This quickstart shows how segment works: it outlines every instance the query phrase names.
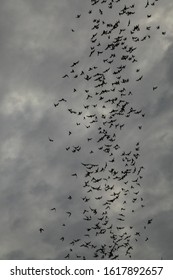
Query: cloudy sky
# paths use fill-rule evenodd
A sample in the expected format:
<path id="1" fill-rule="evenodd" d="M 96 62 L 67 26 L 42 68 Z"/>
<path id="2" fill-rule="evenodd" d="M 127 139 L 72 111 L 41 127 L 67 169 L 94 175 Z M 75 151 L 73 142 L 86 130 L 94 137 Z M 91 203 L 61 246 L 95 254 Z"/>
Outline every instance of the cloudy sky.
<path id="1" fill-rule="evenodd" d="M 133 226 L 130 244 L 134 246 L 131 252 L 132 259 L 173 259 L 173 219 L 173 132 L 172 128 L 173 118 L 173 95 L 172 91 L 173 81 L 173 4 L 171 0 L 149 1 L 151 5 L 145 9 L 146 1 L 121 1 L 109 9 L 106 3 L 91 6 L 91 0 L 0 0 L 0 57 L 1 61 L 0 74 L 0 186 L 0 259 L 63 259 L 69 251 L 69 243 L 75 238 L 80 238 L 82 243 L 90 239 L 83 237 L 90 222 L 83 220 L 84 201 L 81 199 L 87 194 L 82 186 L 87 179 L 81 162 L 96 163 L 102 168 L 108 160 L 108 156 L 98 149 L 98 137 L 97 122 L 87 129 L 90 119 L 85 116 L 93 113 L 98 116 L 107 115 L 113 105 L 103 108 L 95 97 L 86 100 L 85 88 L 95 95 L 94 81 L 85 81 L 79 74 L 82 70 L 89 75 L 88 69 L 95 66 L 102 71 L 111 67 L 105 75 L 110 85 L 115 80 L 113 73 L 119 64 L 105 64 L 99 61 L 104 58 L 104 53 L 99 56 L 95 55 L 89 58 L 91 42 L 90 37 L 98 30 L 92 30 L 94 17 L 113 24 L 120 18 L 120 28 L 130 30 L 136 25 L 140 24 L 140 31 L 136 34 L 141 38 L 150 33 L 150 38 L 139 43 L 134 43 L 136 63 L 129 63 L 123 74 L 124 79 L 130 78 L 130 83 L 125 84 L 127 91 L 134 92 L 126 99 L 138 110 L 142 110 L 145 117 L 134 115 L 131 119 L 118 118 L 121 124 L 125 123 L 125 127 L 117 135 L 117 142 L 122 148 L 116 152 L 130 152 L 136 143 L 140 141 L 140 157 L 138 165 L 146 167 L 142 172 L 141 191 L 144 207 L 137 206 L 134 214 L 131 210 L 130 197 L 128 195 L 126 208 L 127 224 Z M 109 213 L 111 223 L 117 223 L 116 213 L 122 206 L 123 200 L 119 203 L 112 204 Z M 128 17 L 116 14 L 125 6 L 135 4 L 135 14 Z M 92 191 L 92 206 L 102 213 L 103 206 L 93 198 L 98 195 Z M 130 187 L 122 182 L 115 181 L 110 183 L 117 185 L 117 190 Z M 75 259 L 82 249 L 74 246 L 71 258 Z M 83 112 L 77 117 L 69 112 L 69 108 Z M 101 40 L 102 51 L 108 43 L 105 36 Z M 84 106 L 90 102 L 96 106 L 84 111 Z M 144 230 L 146 220 L 153 218 L 151 225 Z M 117 154 L 115 166 L 121 168 L 120 158 Z M 70 72 L 72 69 L 71 64 L 80 61 L 74 68 L 75 72 L 73 76 Z M 79 152 L 72 152 L 74 145 L 82 147 Z M 119 48 L 114 52 L 118 58 L 123 54 Z M 62 98 L 66 98 L 67 102 L 59 102 L 58 107 L 53 106 Z M 88 248 L 84 248 L 86 257 L 91 258 Z M 135 235 L 139 230 L 141 236 L 136 242 Z M 109 244 L 109 236 L 105 235 L 104 243 Z M 93 237 L 93 245 L 100 242 Z M 71 78 L 61 78 L 67 73 Z M 120 258 L 126 258 L 124 254 L 120 252 Z M 127 29 L 128 18 L 132 21 Z M 135 80 L 142 75 L 140 83 Z M 68 210 L 73 214 L 68 218 Z M 146 30 L 146 26 L 151 26 L 150 30 Z M 159 87 L 153 92 L 153 86 Z M 40 227 L 45 230 L 40 234 Z M 76 72 L 78 79 L 73 78 Z M 104 12 L 101 16 L 99 8 Z M 75 17 L 81 13 L 80 19 Z M 147 19 L 147 14 L 153 15 Z M 142 124 L 142 130 L 137 129 Z M 140 69 L 139 74 L 134 70 Z M 92 14 L 87 13 L 92 9 Z M 155 28 L 160 24 L 160 29 Z M 76 122 L 81 122 L 77 127 Z M 64 236 L 64 241 L 59 239 Z M 72 176 L 75 172 L 78 176 Z M 93 137 L 91 141 L 86 140 Z M 56 211 L 49 209 L 56 208 Z M 166 35 L 161 34 L 166 31 Z"/>

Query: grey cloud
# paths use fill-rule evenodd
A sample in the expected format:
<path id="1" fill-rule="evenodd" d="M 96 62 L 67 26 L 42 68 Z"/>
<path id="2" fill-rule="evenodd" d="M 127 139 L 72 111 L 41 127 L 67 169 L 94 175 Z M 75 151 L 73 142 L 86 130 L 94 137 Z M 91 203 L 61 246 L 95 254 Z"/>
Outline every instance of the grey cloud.
<path id="1" fill-rule="evenodd" d="M 80 118 L 81 125 L 77 128 L 74 124 L 79 120 L 67 112 L 68 107 L 81 112 L 86 101 L 83 97 L 86 86 L 92 90 L 92 84 L 82 81 L 78 82 L 73 79 L 62 80 L 62 76 L 69 71 L 69 67 L 74 61 L 81 60 L 79 71 L 97 63 L 101 66 L 99 60 L 88 60 L 90 49 L 89 39 L 91 23 L 88 19 L 89 1 L 72 0 L 60 1 L 36 1 L 9 0 L 0 2 L 0 38 L 1 42 L 0 55 L 1 60 L 0 79 L 1 102 L 0 109 L 0 149 L 1 153 L 0 170 L 1 185 L 0 190 L 0 236 L 1 248 L 0 259 L 62 259 L 68 251 L 71 239 L 76 236 L 84 240 L 83 235 L 87 225 L 81 218 L 82 213 L 85 208 L 82 198 L 85 194 L 83 186 L 85 181 L 84 172 L 81 162 L 94 162 L 104 166 L 106 159 L 105 155 L 99 152 L 97 142 L 97 125 L 87 130 Z M 133 93 L 133 103 L 136 108 L 141 108 L 145 114 L 145 118 L 139 121 L 137 118 L 127 119 L 126 129 L 116 138 L 122 149 L 129 150 L 134 149 L 134 143 L 137 139 L 141 145 L 141 157 L 138 164 L 145 166 L 141 191 L 143 195 L 145 207 L 141 208 L 140 203 L 133 216 L 131 215 L 132 207 L 130 203 L 126 215 L 129 224 L 133 224 L 138 231 L 152 215 L 153 223 L 142 235 L 138 242 L 134 241 L 134 259 L 158 259 L 162 257 L 169 259 L 173 258 L 171 249 L 173 228 L 171 223 L 172 211 L 172 100 L 172 48 L 171 35 L 168 30 L 168 40 L 162 41 L 154 28 L 151 32 L 151 44 L 137 49 L 136 53 L 139 60 L 136 67 L 127 67 L 126 74 L 130 79 L 129 86 Z M 167 0 L 165 4 L 159 3 L 158 16 L 167 15 L 171 23 L 169 11 L 172 7 L 171 2 Z M 141 36 L 145 34 L 144 23 L 141 19 L 145 13 L 142 0 L 137 6 L 138 14 L 133 20 L 141 20 L 142 25 Z M 144 80 L 138 84 L 134 82 L 137 67 L 144 71 Z M 83 150 L 79 153 L 66 152 L 65 148 L 72 145 L 81 145 Z M 53 104 L 63 97 L 69 101 L 56 109 Z M 103 19 L 114 18 L 115 14 L 112 10 L 104 12 Z M 97 111 L 98 116 L 105 112 L 99 106 L 95 109 L 89 109 L 87 114 Z M 116 210 L 120 207 L 117 203 L 110 219 L 113 223 L 116 216 Z M 115 168 L 121 168 L 120 154 L 115 161 Z M 169 25 L 163 16 L 160 23 L 164 29 Z M 97 241 L 98 245 L 109 241 L 108 236 Z M 98 195 L 93 192 L 91 196 L 92 206 L 97 206 L 93 196 Z M 139 135 L 138 128 L 139 122 L 143 124 L 143 132 Z M 93 143 L 89 146 L 86 137 L 93 137 Z M 153 93 L 152 86 L 158 83 L 158 90 Z M 69 220 L 66 211 L 72 211 L 73 215 Z M 113 75 L 108 72 L 107 77 L 111 83 Z M 78 13 L 82 14 L 80 22 L 75 18 Z M 147 23 L 155 26 L 159 23 L 153 19 L 154 23 Z M 40 234 L 39 227 L 44 227 L 44 232 Z M 65 236 L 65 242 L 60 241 L 60 236 Z M 82 249 L 78 247 L 77 254 L 82 254 Z M 78 178 L 70 176 L 77 171 Z M 145 236 L 149 236 L 149 243 L 145 242 Z M 69 130 L 73 130 L 72 136 L 68 137 Z M 116 189 L 121 189 L 123 185 L 117 184 Z M 79 93 L 73 94 L 74 88 L 78 89 Z M 99 17 L 96 10 L 92 17 Z M 117 51 L 117 57 L 121 57 L 121 51 Z M 50 211 L 52 207 L 56 207 L 56 212 Z M 49 142 L 48 137 L 54 139 L 53 143 Z M 72 196 L 73 200 L 68 200 L 68 195 Z M 125 18 L 121 25 L 126 26 Z M 76 29 L 74 33 L 70 32 L 72 28 Z M 92 102 L 97 102 L 95 96 Z M 89 155 L 91 149 L 95 152 Z M 165 46 L 169 40 L 169 47 Z M 90 253 L 86 251 L 87 258 Z M 121 202 L 126 198 L 122 197 Z M 62 227 L 63 222 L 66 226 Z"/>

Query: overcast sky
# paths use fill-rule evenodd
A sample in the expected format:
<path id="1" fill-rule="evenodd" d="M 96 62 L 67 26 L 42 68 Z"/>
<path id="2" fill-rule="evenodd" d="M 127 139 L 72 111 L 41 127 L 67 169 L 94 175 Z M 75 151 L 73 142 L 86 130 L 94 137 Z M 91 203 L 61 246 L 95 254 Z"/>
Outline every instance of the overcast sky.
<path id="1" fill-rule="evenodd" d="M 126 197 L 127 205 L 124 213 L 127 218 L 123 225 L 132 226 L 130 243 L 133 247 L 131 254 L 132 259 L 173 259 L 173 222 L 173 132 L 172 128 L 173 120 L 173 39 L 172 35 L 173 25 L 173 4 L 171 0 L 149 1 L 155 5 L 144 8 L 148 0 L 115 2 L 112 10 L 107 7 L 109 2 L 91 6 L 91 0 L 0 0 L 0 7 L 0 100 L 0 147 L 1 151 L 0 166 L 0 259 L 62 259 L 68 254 L 71 240 L 79 238 L 83 242 L 91 241 L 99 247 L 99 242 L 109 244 L 109 235 L 88 238 L 84 236 L 90 222 L 83 220 L 83 210 L 90 206 L 81 199 L 86 196 L 86 191 L 82 186 L 86 180 L 84 167 L 81 162 L 98 164 L 101 169 L 112 157 L 97 149 L 102 145 L 97 143 L 99 123 L 93 123 L 89 129 L 85 127 L 91 120 L 86 115 L 95 114 L 100 117 L 103 113 L 107 116 L 111 108 L 116 108 L 113 104 L 103 108 L 95 95 L 94 81 L 85 81 L 80 74 L 82 70 L 89 75 L 88 69 L 95 66 L 99 67 L 93 74 L 111 67 L 105 75 L 109 85 L 116 80 L 113 74 L 119 64 L 106 64 L 99 62 L 107 56 L 103 54 L 89 57 L 91 44 L 90 37 L 98 30 L 92 30 L 94 17 L 113 24 L 120 18 L 120 27 L 131 31 L 134 25 L 140 25 L 140 31 L 134 34 L 142 39 L 148 33 L 151 37 L 134 44 L 137 63 L 129 63 L 122 76 L 125 79 L 130 78 L 129 83 L 125 84 L 127 91 L 134 93 L 126 98 L 137 110 L 141 110 L 145 117 L 134 115 L 130 119 L 118 116 L 118 121 L 125 124 L 122 130 L 118 130 L 116 144 L 120 145 L 114 164 L 115 169 L 122 168 L 120 154 L 124 151 L 128 152 L 133 151 L 136 143 L 140 141 L 140 157 L 136 167 L 143 166 L 139 200 L 146 206 L 142 208 L 140 202 L 136 204 L 135 213 L 132 212 L 132 195 Z M 112 204 L 109 212 L 110 224 L 121 226 L 117 219 L 125 197 Z M 91 249 L 79 247 L 81 243 L 73 247 L 70 257 L 76 259 L 76 254 L 92 258 Z M 105 208 L 93 197 L 108 195 L 104 192 L 97 194 L 95 190 L 87 194 L 91 198 L 92 206 L 102 213 Z M 129 17 L 125 15 L 119 16 L 118 12 L 125 6 L 135 4 L 135 14 Z M 116 184 L 115 192 L 124 188 L 133 191 L 130 182 L 126 185 L 121 181 L 110 181 L 110 185 Z M 101 39 L 100 34 L 97 38 L 102 41 L 100 50 L 104 50 L 109 42 L 106 36 Z M 85 88 L 95 97 L 86 100 Z M 114 51 L 118 60 L 122 53 L 119 48 Z M 78 112 L 82 111 L 82 115 L 70 114 L 69 108 Z M 73 146 L 81 146 L 81 151 L 73 153 Z M 66 98 L 67 102 L 59 102 L 58 107 L 53 106 L 62 98 Z M 128 258 L 120 250 L 119 259 Z M 144 229 L 148 219 L 153 219 L 151 224 Z M 140 231 L 140 237 L 136 240 L 135 233 Z M 88 110 L 84 110 L 85 104 L 91 104 Z M 78 60 L 80 61 L 75 67 L 69 67 Z M 70 72 L 72 68 L 76 69 L 73 76 Z M 71 78 L 61 78 L 67 73 Z M 142 75 L 142 81 L 135 81 Z M 146 30 L 146 26 L 151 26 L 151 30 Z M 73 214 L 68 218 L 68 210 Z M 104 12 L 100 16 L 99 8 Z M 151 18 L 147 18 L 147 14 L 152 14 Z M 130 27 L 126 24 L 131 19 Z M 103 174 L 108 177 L 108 170 Z M 40 227 L 45 230 L 40 234 Z M 80 19 L 75 17 L 81 13 Z M 158 87 L 153 92 L 153 86 Z M 100 185 L 92 183 L 93 187 Z M 93 138 L 90 142 L 86 138 Z M 122 230 L 116 234 L 123 234 Z M 92 9 L 92 14 L 87 13 Z M 160 24 L 160 29 L 155 28 Z M 140 69 L 138 74 L 135 69 Z M 78 78 L 73 78 L 76 73 Z M 142 126 L 141 131 L 137 126 Z M 64 241 L 59 239 L 64 236 Z M 75 172 L 78 176 L 72 176 Z M 106 181 L 102 181 L 103 187 Z M 56 208 L 56 211 L 49 209 Z M 166 35 L 161 34 L 166 31 Z"/>

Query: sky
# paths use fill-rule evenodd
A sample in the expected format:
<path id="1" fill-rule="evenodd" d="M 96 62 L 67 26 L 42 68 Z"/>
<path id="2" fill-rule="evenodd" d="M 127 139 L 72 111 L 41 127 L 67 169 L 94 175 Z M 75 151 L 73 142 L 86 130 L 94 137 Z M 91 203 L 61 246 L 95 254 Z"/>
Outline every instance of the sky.
<path id="1" fill-rule="evenodd" d="M 102 168 L 113 158 L 97 148 L 101 146 L 97 141 L 99 136 L 98 127 L 104 120 L 102 115 L 108 116 L 111 109 L 115 108 L 115 104 L 105 104 L 106 108 L 100 105 L 105 103 L 94 94 L 101 89 L 95 88 L 93 78 L 88 81 L 79 73 L 84 70 L 85 76 L 109 69 L 105 74 L 107 84 L 104 89 L 111 88 L 111 83 L 116 80 L 113 71 L 124 61 L 115 62 L 111 64 L 102 62 L 109 50 L 99 55 L 93 54 L 90 58 L 91 36 L 98 30 L 91 30 L 94 18 L 113 24 L 120 18 L 119 28 L 125 29 L 123 34 L 130 32 L 134 26 L 139 24 L 141 30 L 133 35 L 142 38 L 147 34 L 151 37 L 132 45 L 137 48 L 134 52 L 137 62 L 128 64 L 121 74 L 124 79 L 129 78 L 129 83 L 120 86 L 121 90 L 124 86 L 134 94 L 126 96 L 129 104 L 143 113 L 144 117 L 139 114 L 128 118 L 117 116 L 117 120 L 125 127 L 115 130 L 117 137 L 116 143 L 122 147 L 115 152 L 113 167 L 119 171 L 122 167 L 122 152 L 128 153 L 133 150 L 137 142 L 140 142 L 140 155 L 136 168 L 143 166 L 139 202 L 135 204 L 135 213 L 133 213 L 132 192 L 138 191 L 137 187 L 133 190 L 129 181 L 133 179 L 129 174 L 127 185 L 117 179 L 109 181 L 110 186 L 116 184 L 114 192 L 121 191 L 120 198 L 111 204 L 109 211 L 110 224 L 116 227 L 125 226 L 126 231 L 123 238 L 129 234 L 129 226 L 133 226 L 130 232 L 131 254 L 124 254 L 123 248 L 118 249 L 119 259 L 126 259 L 131 255 L 131 259 L 173 259 L 173 225 L 172 221 L 173 213 L 173 134 L 172 125 L 173 95 L 172 91 L 173 81 L 173 39 L 172 35 L 173 25 L 173 4 L 171 0 L 149 1 L 149 7 L 145 8 L 147 1 L 128 1 L 122 0 L 109 9 L 107 3 L 92 5 L 90 0 L 0 0 L 0 7 L 0 94 L 0 229 L 0 259 L 62 259 L 69 253 L 71 260 L 85 255 L 88 260 L 93 258 L 91 248 L 79 247 L 89 241 L 99 248 L 100 244 L 110 244 L 110 234 L 86 237 L 86 228 L 92 223 L 83 219 L 87 215 L 96 218 L 89 207 L 97 209 L 100 215 L 106 209 L 96 197 L 109 195 L 103 189 L 107 181 L 101 181 L 102 190 L 100 194 L 93 190 L 88 194 L 83 186 L 85 181 L 92 180 L 85 178 L 85 166 L 80 162 L 97 164 Z M 135 3 L 135 14 L 130 16 L 117 14 L 122 8 Z M 104 50 L 112 38 L 96 35 L 101 42 L 100 50 Z M 91 119 L 86 116 L 96 114 L 100 121 L 90 124 Z M 120 212 L 125 214 L 126 218 L 125 222 L 118 221 L 117 216 Z M 122 188 L 127 190 L 125 213 L 120 211 L 123 206 L 125 192 Z M 117 60 L 122 56 L 122 50 L 118 48 L 114 50 Z M 91 204 L 84 203 L 84 196 L 90 197 Z M 86 89 L 93 96 L 86 101 Z M 81 115 L 71 114 L 68 109 L 78 112 L 82 111 Z M 70 242 L 79 237 L 80 241 L 71 246 Z M 80 151 L 72 152 L 75 146 L 81 147 Z M 89 67 L 99 67 L 89 72 Z M 86 104 L 90 104 L 89 109 L 83 109 Z M 92 188 L 100 185 L 92 182 Z M 103 174 L 108 177 L 108 168 Z M 73 68 L 72 63 L 80 61 Z M 90 211 L 83 215 L 83 209 Z M 140 232 L 139 239 L 134 233 Z M 151 224 L 147 224 L 148 219 L 152 219 Z M 150 30 L 146 30 L 146 26 L 151 26 Z M 66 73 L 70 77 L 62 78 Z M 74 68 L 76 73 L 69 73 Z M 58 102 L 63 98 L 68 101 Z M 120 230 L 117 235 L 125 232 Z M 141 76 L 141 81 L 135 81 Z M 130 25 L 126 26 L 130 18 Z M 141 207 L 141 200 L 145 207 Z M 152 15 L 149 19 L 146 14 Z M 92 9 L 92 14 L 87 13 Z M 136 69 L 141 69 L 137 74 Z M 158 87 L 153 91 L 153 86 Z M 68 215 L 69 210 L 73 215 Z M 76 173 L 77 177 L 71 175 Z M 159 25 L 160 29 L 155 28 Z"/>

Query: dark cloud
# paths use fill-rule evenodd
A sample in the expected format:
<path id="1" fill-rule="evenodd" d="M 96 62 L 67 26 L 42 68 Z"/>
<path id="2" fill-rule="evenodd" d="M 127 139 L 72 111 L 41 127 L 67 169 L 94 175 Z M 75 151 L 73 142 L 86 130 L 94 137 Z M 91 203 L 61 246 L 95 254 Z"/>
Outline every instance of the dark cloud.
<path id="1" fill-rule="evenodd" d="M 1 179 L 0 198 L 0 236 L 1 248 L 0 259 L 62 259 L 69 249 L 69 243 L 74 237 L 82 239 L 88 225 L 80 218 L 86 206 L 81 198 L 85 196 L 84 183 L 88 179 L 84 177 L 85 170 L 80 162 L 94 162 L 105 166 L 106 158 L 98 149 L 97 141 L 98 137 L 96 124 L 89 129 L 82 124 L 83 118 L 73 117 L 66 109 L 82 111 L 85 103 L 84 90 L 87 88 L 93 91 L 93 84 L 86 81 L 71 79 L 64 80 L 60 78 L 68 71 L 71 64 L 80 58 L 79 72 L 97 63 L 103 69 L 102 64 L 96 59 L 87 60 L 90 50 L 89 38 L 92 22 L 88 19 L 89 1 L 72 0 L 54 1 L 31 0 L 27 1 L 20 0 L 14 1 L 9 0 L 0 2 L 0 39 L 1 43 L 0 54 L 1 61 L 0 78 L 0 119 L 0 147 L 1 151 L 0 174 Z M 141 229 L 149 218 L 153 216 L 153 223 L 142 235 L 137 243 L 133 238 L 134 248 L 133 259 L 171 259 L 173 256 L 171 248 L 173 227 L 171 221 L 173 205 L 172 200 L 172 106 L 172 49 L 172 3 L 168 0 L 163 3 L 159 3 L 154 15 L 147 23 L 152 26 L 150 43 L 143 44 L 135 51 L 138 58 L 137 66 L 127 66 L 125 74 L 130 78 L 129 87 L 133 94 L 132 104 L 145 112 L 145 118 L 141 120 L 144 128 L 141 134 L 137 126 L 141 124 L 138 118 L 123 119 L 126 123 L 126 129 L 116 138 L 123 150 L 129 151 L 134 148 L 135 141 L 140 141 L 141 147 L 141 157 L 138 164 L 144 165 L 141 193 L 144 198 L 145 207 L 141 208 L 140 203 L 132 216 L 132 203 L 128 202 L 127 223 L 135 225 L 132 234 Z M 141 37 L 145 34 L 146 16 L 143 7 L 143 0 L 137 3 L 137 13 L 134 17 L 134 23 L 139 21 L 141 26 Z M 98 116 L 108 113 L 98 104 L 97 108 L 89 109 L 86 114 L 97 112 Z M 80 153 L 67 152 L 65 147 L 79 145 L 83 148 Z M 124 198 L 121 198 L 112 211 L 111 221 L 113 222 Z M 140 68 L 145 78 L 140 83 L 134 82 L 136 78 L 136 68 Z M 103 20 L 114 19 L 115 15 L 112 9 L 103 13 Z M 69 101 L 56 108 L 52 104 L 63 97 Z M 115 163 L 117 170 L 123 167 L 119 153 Z M 108 236 L 99 240 L 92 239 L 98 244 L 109 242 Z M 110 70 L 107 74 L 107 79 L 111 85 L 113 76 Z M 92 192 L 91 201 L 93 207 L 97 205 Z M 93 9 L 93 17 L 99 17 L 97 9 Z M 78 247 L 74 254 L 82 254 L 82 249 Z M 163 30 L 167 31 L 167 37 L 160 36 Z M 93 141 L 89 145 L 86 138 L 93 137 Z M 118 191 L 124 186 L 120 183 L 116 187 Z M 117 59 L 121 58 L 121 51 L 117 51 Z M 72 216 L 68 219 L 67 211 L 72 211 Z M 161 30 L 156 33 L 156 27 L 159 23 Z M 77 179 L 71 176 L 75 171 L 78 175 Z M 93 96 L 93 104 L 97 102 L 97 96 Z M 154 85 L 158 85 L 158 90 L 152 91 Z M 76 128 L 76 122 L 80 120 L 81 125 Z M 80 21 L 75 16 L 82 13 Z M 125 18 L 121 27 L 127 26 Z M 86 249 L 86 257 L 92 256 Z M 44 233 L 39 232 L 40 227 L 44 228 Z M 59 240 L 62 236 L 66 236 L 64 241 Z M 55 141 L 49 143 L 49 137 Z M 90 150 L 94 150 L 94 154 L 89 154 Z M 49 209 L 56 207 L 56 212 Z M 150 241 L 145 242 L 146 235 Z M 73 200 L 67 199 L 70 194 Z M 107 44 L 103 39 L 103 47 Z M 73 134 L 68 136 L 70 130 Z M 72 27 L 76 32 L 71 32 Z M 133 179 L 131 174 L 128 179 Z M 76 87 L 77 93 L 73 92 Z"/>

